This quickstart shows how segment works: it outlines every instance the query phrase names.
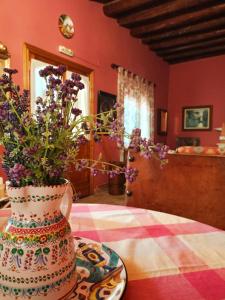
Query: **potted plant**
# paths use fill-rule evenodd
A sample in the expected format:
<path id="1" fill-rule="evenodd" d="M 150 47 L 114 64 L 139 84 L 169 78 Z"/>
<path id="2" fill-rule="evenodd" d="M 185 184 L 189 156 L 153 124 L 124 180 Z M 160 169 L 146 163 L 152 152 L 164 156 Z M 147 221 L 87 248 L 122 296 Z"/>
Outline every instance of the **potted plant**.
<path id="1" fill-rule="evenodd" d="M 10 199 L 12 214 L 4 231 L 0 233 L 0 265 L 1 269 L 0 284 L 0 292 L 6 300 L 18 299 L 18 297 L 40 300 L 64 299 L 75 285 L 77 276 L 76 271 L 74 243 L 68 219 L 72 202 L 72 190 L 70 184 L 64 177 L 65 170 L 73 163 L 75 169 L 90 168 L 93 175 L 100 171 L 111 176 L 123 172 L 127 180 L 133 181 L 138 173 L 136 169 L 113 166 L 107 168 L 109 163 L 98 160 L 77 159 L 80 145 L 86 142 L 86 134 L 91 134 L 95 141 L 99 141 L 101 134 L 107 131 L 110 137 L 116 140 L 118 144 L 122 145 L 124 132 L 123 127 L 115 117 L 114 110 L 97 115 L 83 116 L 81 111 L 76 106 L 77 97 L 78 93 L 84 86 L 79 75 L 73 73 L 69 80 L 62 80 L 65 70 L 64 66 L 55 67 L 49 66 L 40 71 L 40 76 L 46 79 L 46 97 L 36 99 L 37 108 L 35 114 L 31 115 L 29 109 L 29 94 L 27 90 L 20 93 L 20 89 L 13 81 L 11 76 L 18 71 L 5 68 L 5 73 L 0 80 L 0 139 L 5 149 L 3 160 L 3 165 L 8 177 L 7 193 Z M 136 129 L 130 137 L 131 141 L 130 146 L 149 158 L 155 150 L 163 161 L 167 148 L 155 145 L 149 140 L 140 138 L 140 130 Z M 67 210 L 61 213 L 62 202 L 67 204 Z"/>

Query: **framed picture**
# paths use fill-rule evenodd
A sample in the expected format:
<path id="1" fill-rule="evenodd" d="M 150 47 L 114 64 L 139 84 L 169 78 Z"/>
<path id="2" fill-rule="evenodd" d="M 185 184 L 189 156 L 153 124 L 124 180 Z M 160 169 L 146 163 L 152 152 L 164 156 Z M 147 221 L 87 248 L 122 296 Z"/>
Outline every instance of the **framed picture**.
<path id="1" fill-rule="evenodd" d="M 166 109 L 158 109 L 157 114 L 157 131 L 158 135 L 162 135 L 165 136 L 167 135 L 168 119 L 168 113 Z"/>
<path id="2" fill-rule="evenodd" d="M 182 130 L 187 130 L 192 131 L 199 130 L 211 130 L 212 124 L 212 112 L 213 108 L 210 104 L 206 106 L 187 107 L 183 107 Z"/>
<path id="3" fill-rule="evenodd" d="M 103 113 L 107 112 L 112 109 L 114 109 L 114 105 L 116 104 L 116 95 L 108 93 L 103 91 L 99 91 L 98 94 L 98 100 L 97 113 Z M 117 118 L 116 117 L 116 111 L 113 115 L 113 119 Z M 105 129 L 101 129 L 101 131 L 108 131 Z M 105 124 L 106 126 L 108 125 L 106 124 Z M 105 133 L 106 135 L 108 134 L 106 133 Z M 103 124 L 103 121 L 102 122 Z"/>
<path id="4" fill-rule="evenodd" d="M 116 95 L 108 93 L 103 91 L 99 91 L 98 94 L 98 107 L 97 109 L 98 113 L 106 112 L 113 108 L 116 102 Z"/>

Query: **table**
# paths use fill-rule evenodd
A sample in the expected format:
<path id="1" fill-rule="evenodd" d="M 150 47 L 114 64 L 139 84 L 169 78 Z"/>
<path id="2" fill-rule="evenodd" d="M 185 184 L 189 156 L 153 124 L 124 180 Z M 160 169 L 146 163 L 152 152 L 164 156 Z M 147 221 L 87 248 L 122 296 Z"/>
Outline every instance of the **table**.
<path id="1" fill-rule="evenodd" d="M 80 236 L 101 242 L 113 249 L 120 255 L 126 266 L 128 274 L 128 283 L 125 295 L 124 300 L 201 300 L 205 299 L 210 300 L 218 300 L 225 299 L 225 232 L 207 225 L 187 219 L 168 214 L 153 211 L 130 207 L 98 204 L 73 204 L 70 220 L 74 236 Z M 8 211 L 4 210 L 0 210 L 0 221 L 3 222 L 3 216 L 8 216 Z"/>

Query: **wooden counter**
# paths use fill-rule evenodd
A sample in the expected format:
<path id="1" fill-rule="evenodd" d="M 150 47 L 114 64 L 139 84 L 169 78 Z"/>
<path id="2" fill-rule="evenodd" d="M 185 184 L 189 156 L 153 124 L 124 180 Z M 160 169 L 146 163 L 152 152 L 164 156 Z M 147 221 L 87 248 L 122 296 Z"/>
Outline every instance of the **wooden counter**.
<path id="1" fill-rule="evenodd" d="M 225 230 L 225 156 L 206 156 L 192 155 L 172 154 L 168 155 L 169 163 L 160 170 L 159 161 L 154 159 L 146 160 L 138 154 L 132 154 L 135 158 L 134 162 L 129 162 L 129 166 L 136 167 L 139 171 L 139 175 L 137 179 L 134 183 L 127 183 L 126 190 L 133 192 L 129 198 L 127 195 L 127 205 L 165 212 L 193 219 Z"/>

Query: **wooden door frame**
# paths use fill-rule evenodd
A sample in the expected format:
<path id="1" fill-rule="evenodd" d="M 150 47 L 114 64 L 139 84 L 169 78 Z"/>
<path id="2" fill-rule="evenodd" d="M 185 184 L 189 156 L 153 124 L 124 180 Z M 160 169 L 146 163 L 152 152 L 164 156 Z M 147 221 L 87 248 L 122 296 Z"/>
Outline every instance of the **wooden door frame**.
<path id="1" fill-rule="evenodd" d="M 61 64 L 67 66 L 68 70 L 71 71 L 76 72 L 89 78 L 90 85 L 89 89 L 90 101 L 90 113 L 93 114 L 94 112 L 94 70 L 57 55 L 27 43 L 24 43 L 23 48 L 23 83 L 24 89 L 30 90 L 30 77 L 31 63 L 31 59 L 37 59 L 49 64 L 57 65 Z M 90 158 L 93 159 L 94 147 L 93 143 L 93 139 L 91 137 L 90 142 Z M 90 174 L 90 194 L 93 194 L 94 188 L 94 181 L 92 176 Z"/>

